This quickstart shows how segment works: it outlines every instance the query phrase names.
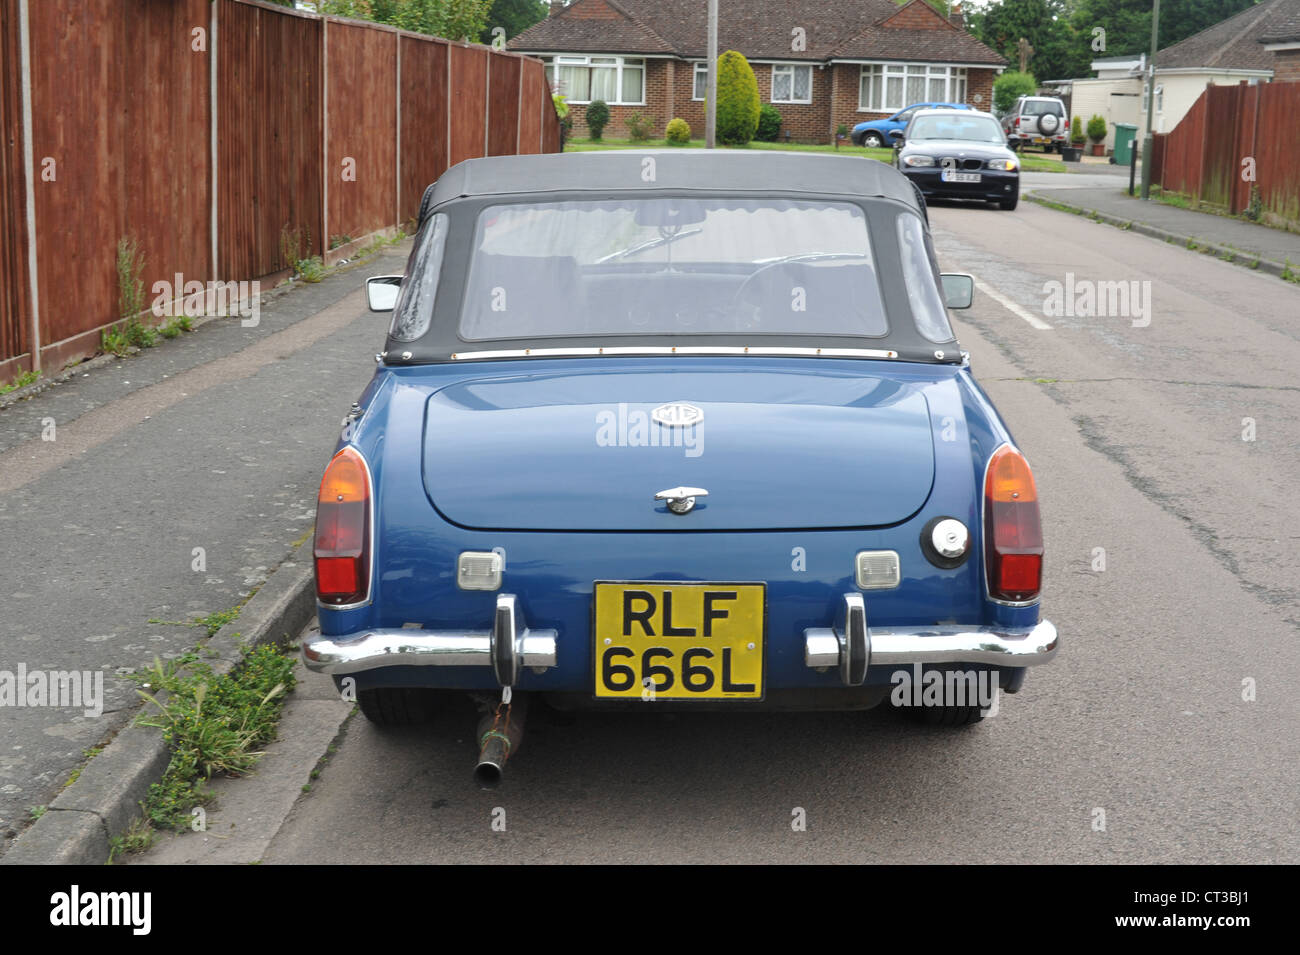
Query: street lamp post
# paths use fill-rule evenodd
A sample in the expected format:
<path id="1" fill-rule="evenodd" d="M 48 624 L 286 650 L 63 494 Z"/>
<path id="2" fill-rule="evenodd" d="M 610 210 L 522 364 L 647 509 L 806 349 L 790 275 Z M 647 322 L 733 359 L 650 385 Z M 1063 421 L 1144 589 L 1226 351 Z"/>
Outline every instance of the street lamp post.
<path id="1" fill-rule="evenodd" d="M 718 0 L 708 0 L 708 53 L 707 79 L 705 146 L 710 149 L 715 148 L 716 128 L 717 59 L 718 29 Z"/>
<path id="2" fill-rule="evenodd" d="M 1140 195 L 1143 200 L 1149 199 L 1151 176 L 1151 164 L 1150 160 L 1153 142 L 1152 123 L 1155 108 L 1156 70 L 1156 54 L 1158 42 L 1159 10 L 1159 0 L 1154 0 L 1150 60 L 1147 87 L 1146 129 L 1141 152 L 1142 166 L 1142 173 Z"/>

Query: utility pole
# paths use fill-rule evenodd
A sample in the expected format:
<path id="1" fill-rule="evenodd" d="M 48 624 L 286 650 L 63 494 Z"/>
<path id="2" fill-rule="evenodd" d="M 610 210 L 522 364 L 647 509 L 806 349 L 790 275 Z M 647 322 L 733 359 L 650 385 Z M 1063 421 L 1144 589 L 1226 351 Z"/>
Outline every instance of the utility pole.
<path id="1" fill-rule="evenodd" d="M 716 130 L 717 66 L 718 25 L 718 0 L 708 0 L 708 34 L 707 43 L 708 65 L 707 80 L 705 146 L 710 149 L 715 148 Z"/>
<path id="2" fill-rule="evenodd" d="M 1147 89 L 1146 129 L 1141 153 L 1142 169 L 1140 196 L 1143 200 L 1149 199 L 1151 179 L 1151 166 L 1150 159 L 1153 141 L 1152 125 L 1156 99 L 1155 87 L 1156 71 L 1156 57 L 1158 38 L 1159 14 L 1159 0 L 1154 0 L 1152 24 L 1151 49 Z"/>

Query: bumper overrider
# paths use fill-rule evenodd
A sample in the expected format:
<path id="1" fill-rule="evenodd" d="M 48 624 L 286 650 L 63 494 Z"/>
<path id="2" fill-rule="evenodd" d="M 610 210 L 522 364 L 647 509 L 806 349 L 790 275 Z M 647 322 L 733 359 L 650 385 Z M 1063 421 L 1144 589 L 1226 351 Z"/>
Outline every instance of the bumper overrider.
<path id="1" fill-rule="evenodd" d="M 804 658 L 806 666 L 817 670 L 836 668 L 844 686 L 862 686 L 869 668 L 900 665 L 968 663 L 1017 668 L 1047 663 L 1056 655 L 1059 640 L 1055 626 L 1046 620 L 1028 628 L 1003 628 L 960 625 L 907 628 L 868 628 L 862 594 L 845 593 L 832 628 L 811 628 L 804 631 Z M 557 630 L 528 628 L 514 594 L 499 594 L 491 630 L 436 631 L 415 629 L 369 629 L 343 636 L 316 635 L 303 644 L 304 664 L 313 671 L 339 676 L 392 666 L 490 666 L 501 686 L 514 685 L 523 667 L 540 673 L 557 665 Z"/>
<path id="2" fill-rule="evenodd" d="M 805 665 L 814 669 L 837 668 L 842 682 L 849 686 L 862 685 L 869 667 L 893 667 L 898 665 L 967 663 L 1017 668 L 1047 663 L 1055 656 L 1059 643 L 1056 627 L 1047 620 L 1026 628 L 1002 628 L 955 625 L 918 628 L 868 628 L 862 594 L 845 593 L 833 628 L 812 628 L 805 630 Z"/>

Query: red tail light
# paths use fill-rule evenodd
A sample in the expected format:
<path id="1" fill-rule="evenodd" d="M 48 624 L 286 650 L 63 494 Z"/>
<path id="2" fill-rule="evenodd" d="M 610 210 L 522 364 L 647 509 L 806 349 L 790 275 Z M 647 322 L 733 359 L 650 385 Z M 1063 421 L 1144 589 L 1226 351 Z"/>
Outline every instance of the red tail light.
<path id="1" fill-rule="evenodd" d="M 985 484 L 984 539 L 989 594 L 992 598 L 1017 602 L 1032 600 L 1040 594 L 1043 547 L 1035 482 L 1024 456 L 1005 444 L 993 456 L 988 467 Z"/>
<path id="2" fill-rule="evenodd" d="M 1020 126 L 1021 118 L 1018 116 L 1013 119 L 1013 124 L 1016 128 Z"/>
<path id="3" fill-rule="evenodd" d="M 314 550 L 317 596 L 322 603 L 336 605 L 356 603 L 365 599 L 369 588 L 369 521 L 371 488 L 365 463 L 358 452 L 348 446 L 336 454 L 325 471 L 318 496 Z"/>

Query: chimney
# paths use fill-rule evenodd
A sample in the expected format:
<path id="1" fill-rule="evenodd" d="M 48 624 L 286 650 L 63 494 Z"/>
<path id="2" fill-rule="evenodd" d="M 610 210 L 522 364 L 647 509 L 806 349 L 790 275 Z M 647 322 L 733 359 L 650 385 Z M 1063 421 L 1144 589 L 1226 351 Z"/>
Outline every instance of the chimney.
<path id="1" fill-rule="evenodd" d="M 964 20 L 964 15 L 959 0 L 955 0 L 951 3 L 949 17 L 949 22 L 960 29 L 965 29 Z"/>
<path id="2" fill-rule="evenodd" d="M 565 7 L 565 0 L 550 0 L 549 5 L 548 17 L 553 17 L 558 15 Z"/>

